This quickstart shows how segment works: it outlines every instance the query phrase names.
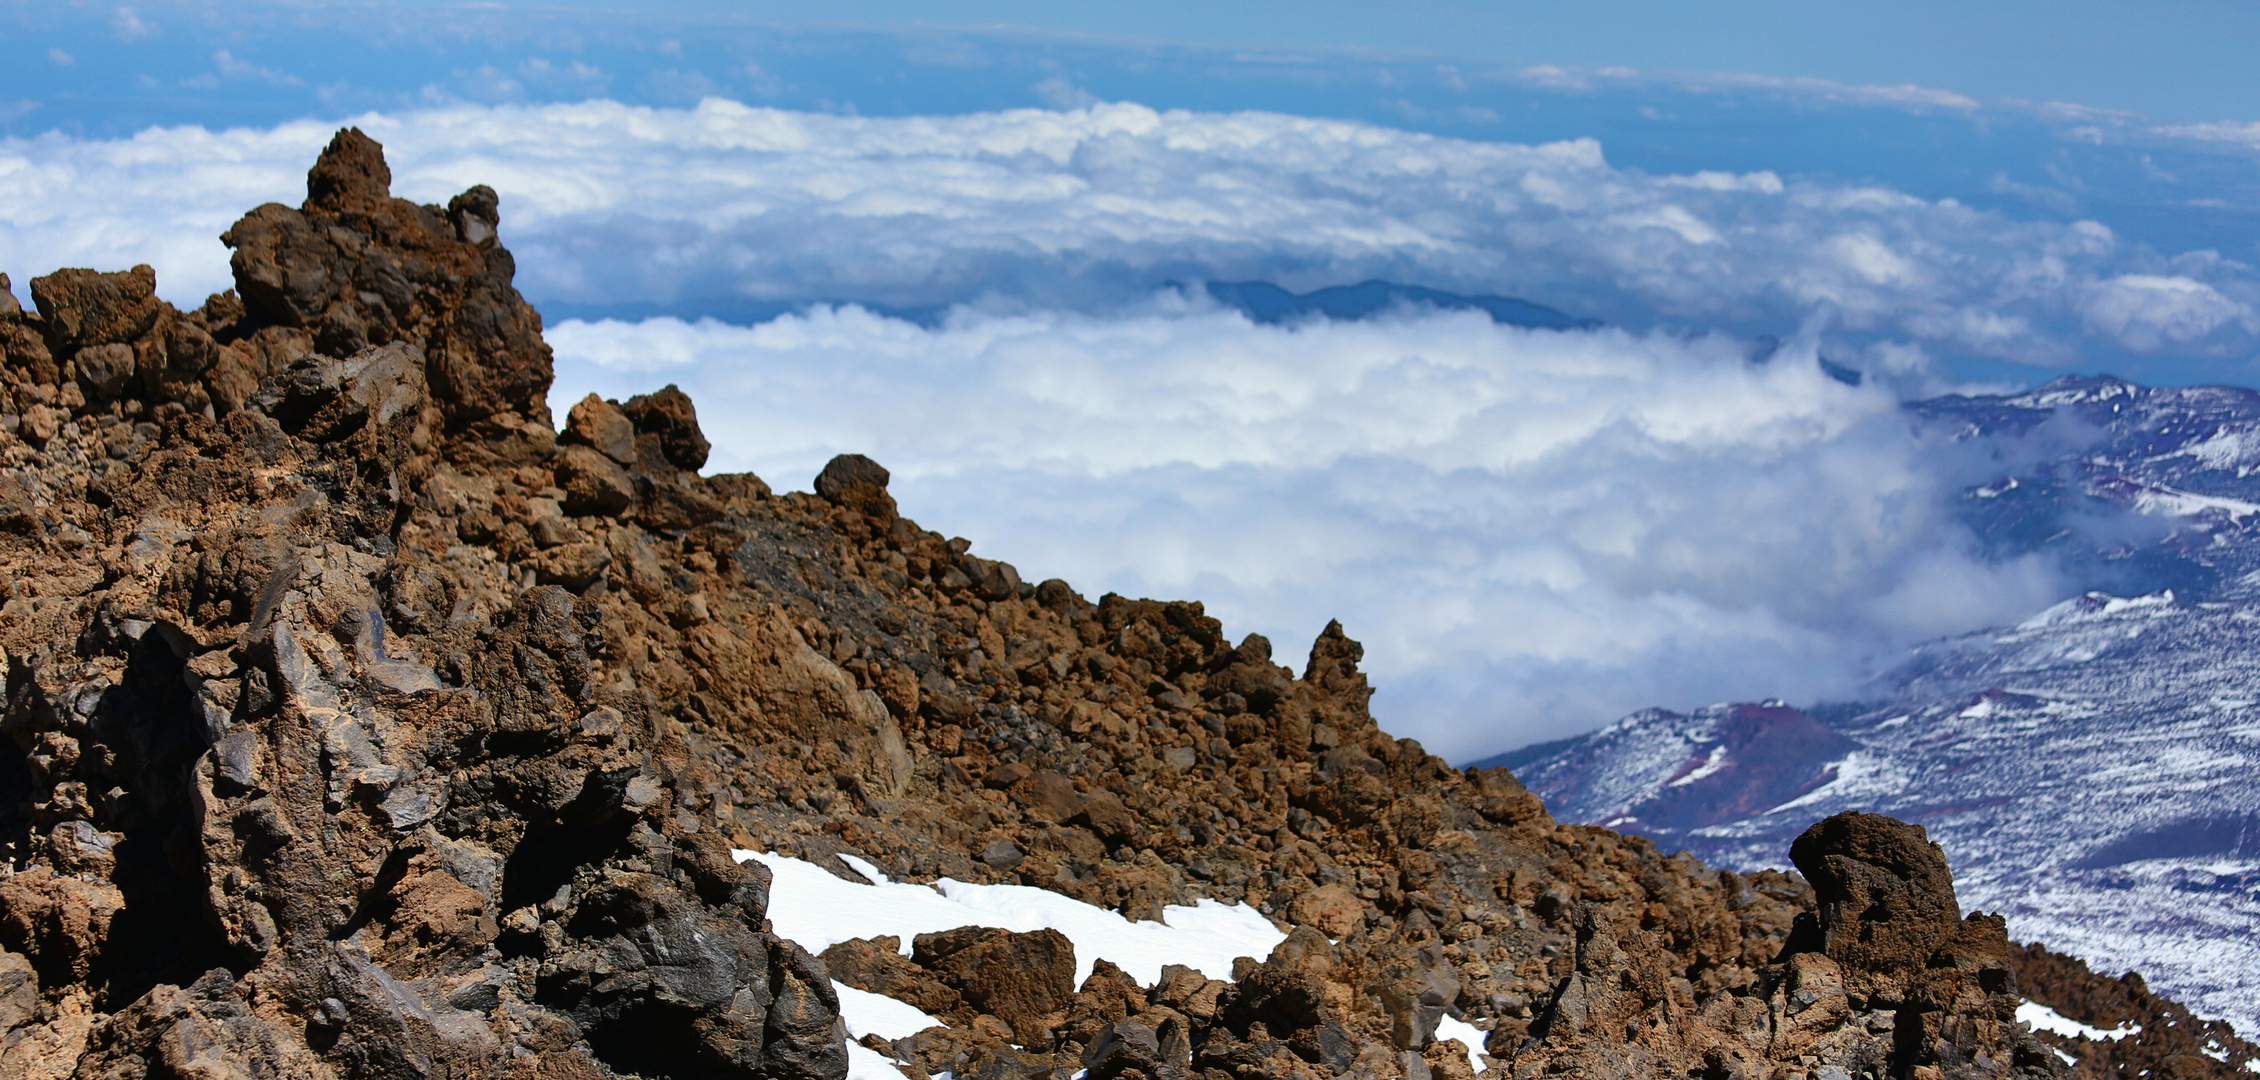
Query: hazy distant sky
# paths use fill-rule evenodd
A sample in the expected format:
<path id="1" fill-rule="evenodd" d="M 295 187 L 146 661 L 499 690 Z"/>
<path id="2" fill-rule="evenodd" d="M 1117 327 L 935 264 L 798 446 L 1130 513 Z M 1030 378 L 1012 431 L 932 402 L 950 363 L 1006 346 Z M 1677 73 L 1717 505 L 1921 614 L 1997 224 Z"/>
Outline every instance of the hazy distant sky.
<path id="1" fill-rule="evenodd" d="M 2243 3 L 1191 3 L 832 3 L 811 23 L 802 4 L 0 2 L 0 265 L 18 284 L 57 265 L 156 265 L 161 293 L 185 306 L 230 283 L 219 232 L 250 205 L 302 199 L 304 168 L 338 123 L 357 123 L 388 145 L 398 194 L 433 202 L 481 181 L 501 191 L 504 234 L 560 358 L 556 403 L 679 382 L 696 397 L 723 467 L 800 488 L 834 452 L 878 456 L 913 518 L 1083 591 L 1203 598 L 1233 633 L 1262 630 L 1290 657 L 1332 616 L 1367 642 L 1384 722 L 1458 758 L 1593 727 L 1641 706 L 1842 694 L 1917 640 L 2017 620 L 2091 584 L 2046 561 L 1988 559 L 1947 510 L 1989 465 L 1915 438 L 1896 413 L 1901 398 L 2107 371 L 2158 383 L 2260 382 L 2260 6 Z M 1533 334 L 1428 310 L 1351 323 L 1261 326 L 1204 301 L 1201 280 L 1265 280 L 1298 290 L 1370 279 L 1526 298 L 1605 325 L 1598 330 Z"/>
<path id="2" fill-rule="evenodd" d="M 2175 121 L 2251 120 L 2260 114 L 2260 72 L 2250 59 L 2260 40 L 2260 6 L 2233 0 L 1994 0 L 1990 2 L 1790 0 L 1590 0 L 1583 2 L 1412 0 L 1383 4 L 1289 0 L 1155 0 L 1134 4 L 1080 0 L 959 0 L 947 4 L 904 0 L 840 0 L 820 6 L 764 0 L 649 4 L 567 0 L 544 4 L 249 2 L 222 6 L 158 2 L 129 5 L 142 23 L 178 33 L 191 23 L 237 30 L 256 20 L 320 22 L 323 10 L 365 20 L 390 33 L 396 12 L 439 18 L 501 8 L 526 22 L 623 15 L 644 23 L 729 21 L 867 27 L 1018 27 L 1121 39 L 1237 46 L 1415 53 L 1451 60 L 1730 73 L 1946 90 L 1983 101 L 2067 102 Z M 44 52 L 40 31 L 95 19 L 133 30 L 113 3 L 8 0 L 26 44 Z M 329 57 L 299 54 L 300 76 Z"/>
<path id="3" fill-rule="evenodd" d="M 2260 66 L 2252 62 L 2260 37 L 2260 6 L 2231 0 L 1963 0 L 1723 0 L 1589 0 L 1585 2 L 1418 0 L 1384 4 L 1287 0 L 1149 0 L 1143 3 L 1007 0 L 940 4 L 893 0 L 845 0 L 823 6 L 825 18 L 842 22 L 1018 25 L 1088 33 L 1215 44 L 1417 51 L 1445 58 L 1822 78 L 1844 83 L 1927 86 L 1978 98 L 2068 102 L 2182 121 L 2250 119 L 2260 114 Z M 790 21 L 808 9 L 796 3 L 701 4 L 701 8 Z"/>

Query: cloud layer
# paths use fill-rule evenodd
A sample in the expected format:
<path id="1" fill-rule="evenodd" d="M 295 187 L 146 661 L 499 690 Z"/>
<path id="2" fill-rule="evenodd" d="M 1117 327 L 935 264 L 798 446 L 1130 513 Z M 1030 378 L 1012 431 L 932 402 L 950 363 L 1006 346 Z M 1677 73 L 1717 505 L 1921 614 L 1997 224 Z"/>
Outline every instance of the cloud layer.
<path id="1" fill-rule="evenodd" d="M 1906 432 L 1893 392 L 1935 385 L 1941 355 L 2061 362 L 2091 353 L 2229 355 L 2259 335 L 2250 269 L 2210 253 L 2163 259 L 2091 222 L 2025 221 L 1876 187 L 1755 173 L 1658 175 L 1611 167 L 1597 142 L 1485 143 L 1277 114 L 1159 112 L 1128 104 L 886 120 L 764 110 L 713 99 L 680 111 L 607 104 L 443 108 L 357 120 L 388 146 L 398 193 L 434 202 L 477 182 L 497 187 L 526 292 L 553 310 L 724 310 L 751 301 L 946 305 L 949 317 L 929 327 L 831 304 L 755 326 L 666 318 L 557 324 L 561 403 L 592 389 L 617 397 L 676 380 L 696 396 L 718 443 L 717 463 L 799 487 L 836 451 L 866 451 L 895 469 L 910 513 L 1041 576 L 1064 576 L 1085 590 L 1202 598 L 1236 630 L 1263 630 L 1291 650 L 1334 616 L 1369 643 L 1389 724 L 1462 757 L 1599 723 L 1636 707 L 1777 694 L 1808 699 L 1845 689 L 1879 657 L 1919 639 L 2016 619 L 2048 604 L 2067 586 L 2041 563 L 1987 563 L 1940 510 L 1950 460 Z M 228 283 L 218 234 L 248 205 L 301 199 L 304 167 L 333 129 L 310 122 L 256 130 L 154 129 L 118 142 L 45 137 L 0 143 L 0 266 L 23 278 L 57 265 L 156 264 L 165 295 L 188 305 Z M 1620 328 L 1558 335 L 1496 327 L 1479 316 L 1408 312 L 1362 323 L 1259 327 L 1162 285 L 1211 277 L 1315 287 L 1371 277 L 1533 298 Z M 1879 377 L 1850 387 L 1821 374 L 1821 350 Z M 1762 364 L 1747 337 L 1764 331 L 1792 341 Z"/>
<path id="2" fill-rule="evenodd" d="M 1965 551 L 1966 534 L 1939 513 L 1944 485 L 1887 393 L 1826 378 L 1806 342 L 1758 365 L 1732 339 L 1514 330 L 1469 313 L 1268 327 L 1167 294 L 1139 310 L 1099 316 L 1046 311 L 1005 317 L 960 310 L 935 329 L 828 306 L 749 328 L 708 321 L 568 322 L 550 331 L 559 356 L 558 407 L 591 390 L 615 398 L 672 380 L 692 394 L 716 447 L 714 469 L 753 469 L 781 488 L 802 488 L 834 452 L 867 452 L 894 471 L 896 495 L 910 515 L 1036 577 L 1062 576 L 1086 592 L 1202 598 L 1233 632 L 1264 631 L 1291 657 L 1334 616 L 1366 643 L 1386 724 L 1461 758 L 1593 725 L 1640 706 L 1776 693 L 1808 697 L 1846 689 L 1877 657 L 1917 640 L 2019 618 L 2054 599 L 2060 583 L 2039 563 L 1988 565 Z"/>
<path id="3" fill-rule="evenodd" d="M 2165 259 L 2093 222 L 2026 221 L 1883 188 L 1757 173 L 1656 175 L 1614 168 L 1591 139 L 1535 145 L 1449 139 L 1357 123 L 1258 113 L 1160 112 L 1129 104 L 874 120 L 759 109 L 713 98 L 690 110 L 609 104 L 446 108 L 357 120 L 389 147 L 401 192 L 433 201 L 478 181 L 498 187 L 529 296 L 576 311 L 640 304 L 694 313 L 757 300 L 1109 310 L 1174 279 L 1268 279 L 1297 289 L 1381 277 L 1436 287 L 1517 295 L 1638 329 L 1654 325 L 1784 333 L 1814 319 L 1858 348 L 1891 341 L 1932 354 L 2056 365 L 2132 353 L 2242 357 L 2260 340 L 2260 289 L 2249 266 L 2207 252 Z M 156 254 L 163 288 L 188 300 L 225 284 L 223 252 L 210 239 L 249 201 L 298 198 L 303 165 L 329 130 L 304 122 L 267 130 L 159 129 L 116 143 L 45 138 L 0 144 L 0 266 L 119 263 Z"/>

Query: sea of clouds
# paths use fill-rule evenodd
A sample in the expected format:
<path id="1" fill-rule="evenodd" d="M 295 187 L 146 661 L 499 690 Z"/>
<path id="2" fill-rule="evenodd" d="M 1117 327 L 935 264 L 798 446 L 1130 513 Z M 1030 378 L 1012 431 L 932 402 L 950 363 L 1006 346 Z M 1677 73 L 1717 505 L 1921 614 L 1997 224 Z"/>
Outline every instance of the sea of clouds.
<path id="1" fill-rule="evenodd" d="M 1941 352 L 2055 364 L 2107 348 L 2244 355 L 2260 340 L 2260 285 L 2247 266 L 2208 250 L 2169 257 L 2123 241 L 2095 221 L 2021 220 L 1876 186 L 1752 173 L 1655 175 L 1613 168 L 1594 139 L 1534 145 L 1454 139 L 1353 122 L 1260 113 L 1159 112 L 1134 104 L 903 118 L 865 118 L 757 108 L 713 98 L 690 110 L 598 102 L 544 106 L 461 106 L 354 120 L 389 147 L 400 193 L 434 201 L 479 182 L 503 191 L 507 232 L 536 302 L 694 304 L 735 299 L 860 301 L 902 306 L 975 302 L 1104 310 L 1171 280 L 1260 278 L 1296 289 L 1380 277 L 1439 288 L 1516 295 L 1616 323 L 1784 332 L 1818 313 L 1861 340 L 1898 339 Z M 306 121 L 267 129 L 156 128 L 126 140 L 78 141 L 55 135 L 0 144 L 0 265 L 152 261 L 169 296 L 190 300 L 228 283 L 214 235 L 251 201 L 300 198 L 304 164 L 332 127 Z"/>
<path id="2" fill-rule="evenodd" d="M 1947 386 L 1941 358 L 1979 356 L 2052 364 L 2105 351 L 2217 357 L 2251 351 L 2260 327 L 2249 268 L 2209 253 L 2163 257 L 2088 221 L 2021 220 L 1869 185 L 1759 173 L 1655 175 L 1612 167 L 1598 142 L 1484 143 L 1280 114 L 1159 112 L 1130 104 L 886 120 L 778 111 L 710 99 L 695 108 L 460 106 L 355 119 L 388 147 L 398 194 L 435 202 L 475 182 L 497 187 L 528 297 L 555 310 L 666 309 L 689 317 L 563 319 L 549 330 L 560 363 L 555 403 L 679 383 L 696 398 L 720 469 L 753 469 L 781 488 L 802 488 L 833 452 L 864 451 L 890 467 L 905 512 L 1039 578 L 1062 576 L 1083 591 L 1202 598 L 1233 633 L 1264 631 L 1289 661 L 1330 617 L 1366 643 L 1385 724 L 1460 759 L 1587 728 L 1643 705 L 1841 693 L 1911 642 L 2022 618 L 2077 586 L 2044 562 L 1988 562 L 1944 511 L 1962 467 L 1908 430 L 1898 397 Z M 0 270 L 153 263 L 166 297 L 187 305 L 229 283 L 218 233 L 251 204 L 302 199 L 304 169 L 334 128 L 310 122 L 246 130 L 158 129 L 111 142 L 51 136 L 0 143 Z M 1299 289 L 1370 278 L 1529 298 L 1613 324 L 1596 331 L 1540 332 L 1495 325 L 1478 314 L 1409 310 L 1362 322 L 1259 325 L 1171 283 L 1262 279 Z M 800 312 L 749 326 L 695 316 L 750 301 L 805 303 Z M 1857 387 L 1823 374 L 1822 351 L 1869 374 Z M 919 321 L 877 315 L 870 305 L 944 310 Z"/>
<path id="3" fill-rule="evenodd" d="M 615 397 L 675 381 L 697 400 L 721 469 L 752 468 L 779 486 L 803 489 L 832 452 L 863 451 L 893 469 L 896 498 L 922 525 L 966 537 L 1035 578 L 1060 576 L 1088 593 L 1201 598 L 1233 634 L 1263 631 L 1290 663 L 1330 617 L 1366 643 L 1386 724 L 1462 758 L 1600 722 L 1645 704 L 1781 694 L 1804 699 L 1841 691 L 1903 644 L 2022 617 L 2055 599 L 2062 585 L 2042 563 L 1987 564 L 1943 511 L 1952 487 L 1880 387 L 1853 388 L 1823 374 L 1808 343 L 1753 365 L 1737 340 L 1609 330 L 1565 333 L 1497 326 L 1478 313 L 1412 313 L 1372 321 L 1275 326 L 1166 296 L 1142 311 L 1100 316 L 1049 311 L 1003 316 L 961 311 L 933 329 L 847 307 L 741 327 L 708 321 L 568 322 L 549 334 L 560 354 L 559 407 L 583 391 Z"/>

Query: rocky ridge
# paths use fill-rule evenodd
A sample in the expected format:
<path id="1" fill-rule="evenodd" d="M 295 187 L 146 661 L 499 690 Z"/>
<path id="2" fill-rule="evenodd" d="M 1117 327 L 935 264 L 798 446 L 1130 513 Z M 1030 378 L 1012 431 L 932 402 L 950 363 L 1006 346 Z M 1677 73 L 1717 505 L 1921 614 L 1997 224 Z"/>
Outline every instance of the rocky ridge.
<path id="1" fill-rule="evenodd" d="M 1357 643 L 1330 625 L 1296 674 L 1256 635 L 1233 643 L 1196 603 L 1081 597 L 1059 580 L 1036 583 L 900 516 L 876 462 L 837 458 L 806 493 L 779 494 L 753 475 L 699 476 L 707 448 L 690 401 L 671 387 L 620 403 L 586 398 L 554 429 L 538 318 L 513 289 L 493 191 L 476 187 L 442 208 L 392 198 L 380 147 L 349 129 L 319 159 L 303 207 L 261 206 L 228 231 L 238 288 L 184 313 L 156 298 L 152 272 L 62 270 L 31 282 L 35 311 L 0 310 L 0 639 L 8 669 L 0 762 L 0 1076 L 842 1077 L 848 1068 L 833 980 L 926 1007 L 951 1025 L 879 1047 L 913 1076 L 1038 1077 L 1466 1076 L 1467 1048 L 1435 1036 L 1445 1014 L 1482 1028 L 1491 1072 L 1811 1079 L 2062 1076 L 2059 1057 L 2015 1022 L 2018 961 L 1996 917 L 1961 914 L 1943 856 L 1918 828 L 1873 815 L 1839 814 L 1798 841 L 1799 874 L 1721 872 L 1608 829 L 1558 824 L 1506 769 L 1458 770 L 1374 725 Z M 1054 936 L 974 929 L 807 952 L 768 928 L 766 871 L 730 858 L 732 845 L 831 863 L 852 852 L 897 878 L 1033 884 L 1141 917 L 1202 898 L 1256 905 L 1290 934 L 1219 981 L 1176 967 L 1145 987 L 1104 963 L 1075 987 Z"/>

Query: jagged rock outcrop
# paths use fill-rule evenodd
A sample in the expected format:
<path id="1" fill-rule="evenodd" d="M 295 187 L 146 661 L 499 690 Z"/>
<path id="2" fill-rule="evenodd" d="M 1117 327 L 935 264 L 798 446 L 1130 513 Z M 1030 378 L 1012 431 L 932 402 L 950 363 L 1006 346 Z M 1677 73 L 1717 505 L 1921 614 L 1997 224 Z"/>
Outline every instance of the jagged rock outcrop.
<path id="1" fill-rule="evenodd" d="M 376 145 L 349 130 L 321 158 L 302 209 L 263 206 L 230 231 L 241 293 L 181 314 L 155 298 L 152 273 L 65 271 L 33 281 L 38 317 L 7 317 L 7 599 L 0 616 L 8 667 L 3 822 L 12 872 L 0 880 L 0 940 L 18 977 L 0 1074 L 189 1075 L 220 1062 L 247 1075 L 600 1075 L 613 1073 L 836 1077 L 846 1070 L 831 982 L 816 959 L 765 932 L 762 871 L 733 862 L 720 826 L 677 797 L 687 753 L 679 726 L 650 695 L 607 678 L 603 603 L 586 593 L 613 550 L 566 516 L 547 411 L 548 356 L 495 238 L 493 193 L 474 188 L 444 212 L 390 198 Z M 675 519 L 688 401 L 663 401 L 627 423 L 626 498 L 605 508 Z"/>
<path id="2" fill-rule="evenodd" d="M 477 187 L 441 209 L 390 198 L 381 151 L 349 130 L 319 160 L 303 207 L 262 206 L 229 231 L 239 288 L 186 313 L 161 302 L 149 272 L 64 271 L 32 283 L 37 313 L 0 312 L 0 639 L 7 671 L 0 786 L 0 1076 L 843 1076 L 846 1054 L 833 980 L 902 999 L 951 1023 L 881 1047 L 913 1069 L 969 1077 L 1464 1077 L 1474 1048 L 1504 1073 L 1842 1078 L 2055 1076 L 2063 1067 L 2002 1014 L 2014 984 L 1998 921 L 1960 919 L 1944 871 L 1895 823 L 1823 824 L 1798 856 L 1808 875 L 1722 873 L 1605 829 L 1558 825 L 1505 769 L 1460 771 L 1374 725 L 1358 644 L 1330 624 L 1297 675 L 1259 635 L 1232 642 L 1198 604 L 1079 596 L 1063 581 L 1036 583 L 902 517 L 876 462 L 841 457 L 803 494 L 778 495 L 752 475 L 699 476 L 708 450 L 691 401 L 672 387 L 622 402 L 585 398 L 553 433 L 538 321 L 513 290 L 493 192 Z M 769 931 L 767 872 L 732 860 L 732 845 L 826 861 L 851 850 L 899 879 L 1031 883 L 1144 918 L 1203 897 L 1255 905 L 1291 933 L 1224 982 L 1178 967 L 1145 987 L 1103 961 L 1079 987 L 1065 938 L 982 930 L 844 943 L 816 957 Z M 1478 1026 L 1483 1048 L 1437 1037 L 1446 1016 Z"/>

